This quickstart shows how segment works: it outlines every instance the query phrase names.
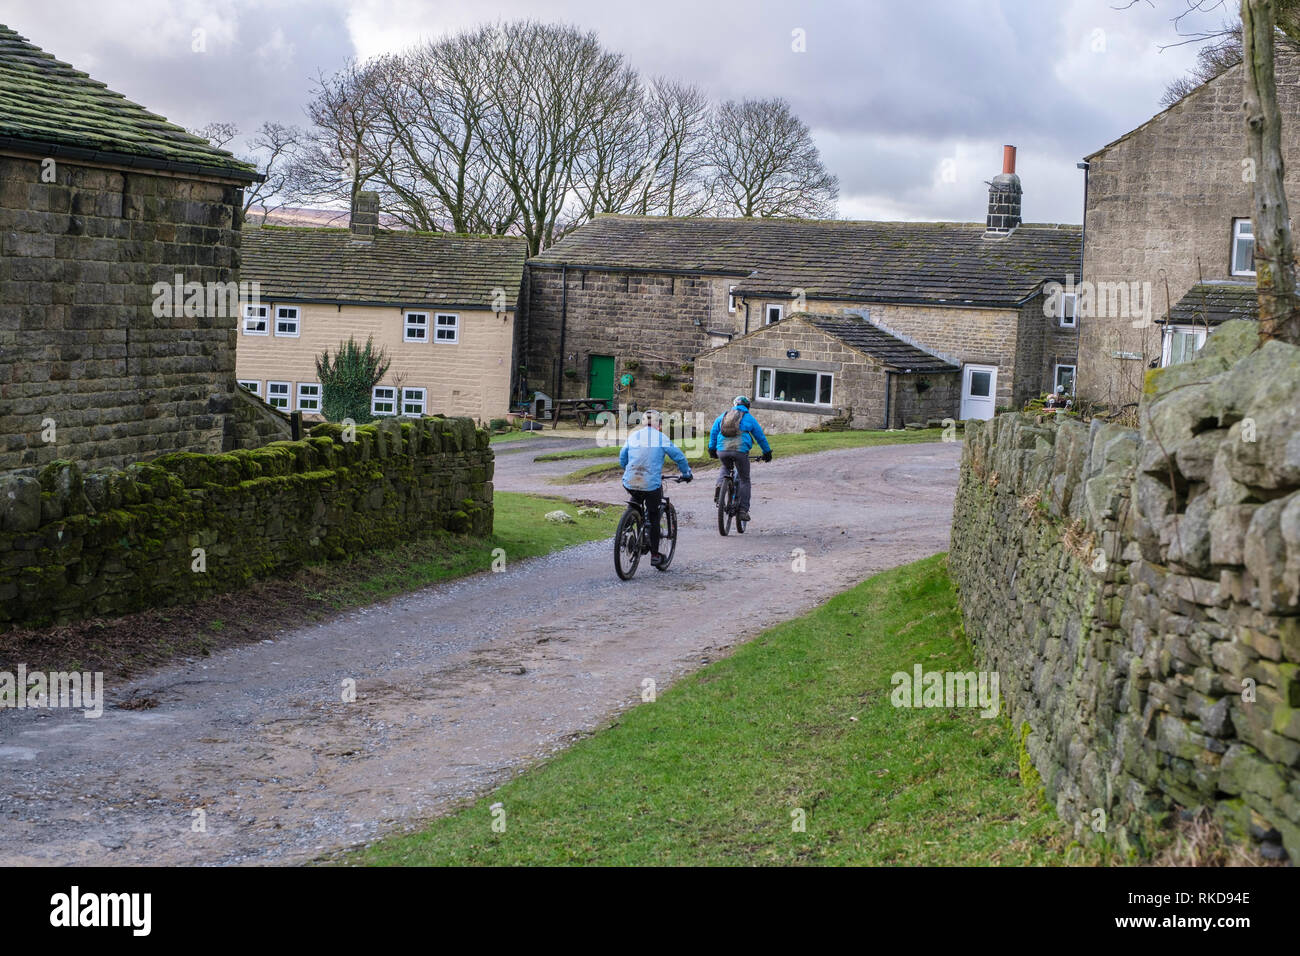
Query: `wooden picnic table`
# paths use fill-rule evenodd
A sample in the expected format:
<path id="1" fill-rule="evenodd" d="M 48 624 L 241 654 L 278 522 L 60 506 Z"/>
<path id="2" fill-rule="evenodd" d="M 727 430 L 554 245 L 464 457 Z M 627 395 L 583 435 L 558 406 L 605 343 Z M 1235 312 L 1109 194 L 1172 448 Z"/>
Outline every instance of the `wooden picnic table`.
<path id="1" fill-rule="evenodd" d="M 561 399 L 552 401 L 552 429 L 556 428 L 563 413 L 567 411 L 572 413 L 580 427 L 585 427 L 589 419 L 601 411 L 610 411 L 611 400 L 588 398 Z"/>

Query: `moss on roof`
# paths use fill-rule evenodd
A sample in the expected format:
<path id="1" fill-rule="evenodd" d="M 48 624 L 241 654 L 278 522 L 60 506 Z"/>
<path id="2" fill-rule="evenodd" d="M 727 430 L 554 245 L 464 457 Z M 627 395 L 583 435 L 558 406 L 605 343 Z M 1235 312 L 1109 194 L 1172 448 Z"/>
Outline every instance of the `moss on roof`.
<path id="1" fill-rule="evenodd" d="M 136 104 L 32 44 L 9 27 L 0 24 L 0 142 L 8 148 L 38 155 L 64 155 L 126 165 L 171 169 L 247 182 L 262 178 L 255 168 Z"/>

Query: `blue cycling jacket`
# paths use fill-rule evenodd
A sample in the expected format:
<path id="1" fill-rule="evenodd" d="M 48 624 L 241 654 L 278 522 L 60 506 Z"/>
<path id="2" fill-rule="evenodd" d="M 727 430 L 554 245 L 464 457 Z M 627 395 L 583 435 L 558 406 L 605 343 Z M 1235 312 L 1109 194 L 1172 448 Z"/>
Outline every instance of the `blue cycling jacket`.
<path id="1" fill-rule="evenodd" d="M 746 410 L 740 424 L 740 433 L 734 437 L 721 436 L 721 424 L 726 413 L 718 416 L 712 427 L 708 446 L 710 450 L 748 453 L 756 439 L 763 452 L 770 452 L 770 447 L 762 428 L 754 417 Z M 744 406 L 734 406 L 740 409 Z"/>
<path id="2" fill-rule="evenodd" d="M 642 427 L 632 431 L 620 453 L 619 462 L 624 469 L 623 484 L 628 489 L 649 491 L 661 488 L 664 457 L 670 457 L 684 477 L 692 474 L 685 454 L 657 428 Z"/>

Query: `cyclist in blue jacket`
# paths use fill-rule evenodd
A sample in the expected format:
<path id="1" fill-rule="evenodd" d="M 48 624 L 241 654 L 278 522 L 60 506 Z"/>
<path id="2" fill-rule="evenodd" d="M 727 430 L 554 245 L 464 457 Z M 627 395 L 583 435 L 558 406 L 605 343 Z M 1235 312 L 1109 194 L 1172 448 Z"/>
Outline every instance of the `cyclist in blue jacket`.
<path id="1" fill-rule="evenodd" d="M 764 462 L 772 461 L 771 448 L 761 426 L 749 411 L 751 401 L 742 394 L 734 399 L 733 408 L 716 419 L 711 430 L 708 448 L 709 457 L 721 460 L 722 466 L 715 488 L 715 501 L 720 491 L 726 472 L 731 468 L 735 469 L 737 477 L 737 519 L 750 522 L 749 508 L 751 497 L 750 464 L 749 452 L 755 440 L 762 449 Z"/>
<path id="2" fill-rule="evenodd" d="M 658 411 L 648 410 L 643 414 L 642 427 L 632 431 L 620 453 L 619 462 L 624 469 L 623 485 L 635 502 L 644 502 L 648 517 L 652 567 L 657 566 L 665 559 L 659 549 L 661 536 L 660 517 L 663 496 L 662 477 L 664 458 L 669 456 L 676 465 L 684 481 L 692 481 L 693 475 L 685 455 L 662 431 L 662 416 Z"/>

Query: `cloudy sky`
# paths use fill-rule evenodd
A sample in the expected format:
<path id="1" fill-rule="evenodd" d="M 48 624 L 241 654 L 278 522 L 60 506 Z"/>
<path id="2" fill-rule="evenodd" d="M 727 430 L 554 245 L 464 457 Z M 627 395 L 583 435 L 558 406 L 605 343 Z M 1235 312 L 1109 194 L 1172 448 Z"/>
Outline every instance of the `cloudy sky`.
<path id="1" fill-rule="evenodd" d="M 638 0 L 55 0 L 5 0 L 6 24 L 51 53 L 174 122 L 192 128 L 223 119 L 249 132 L 266 119 L 299 125 L 314 76 L 331 73 L 350 57 L 367 58 L 487 20 L 533 17 L 592 28 L 645 75 L 663 74 L 695 82 L 716 99 L 784 96 L 812 129 L 827 166 L 841 179 L 840 215 L 851 218 L 982 220 L 988 179 L 1000 171 L 1002 143 L 1018 145 L 1027 221 L 1079 222 L 1083 184 L 1077 161 L 1155 114 L 1164 84 L 1185 72 L 1195 55 L 1171 22 L 1189 0 L 1127 0 Z M 1217 27 L 1225 11 L 1180 24 L 1182 30 Z M 193 51 L 195 30 L 203 30 L 204 50 Z"/>

